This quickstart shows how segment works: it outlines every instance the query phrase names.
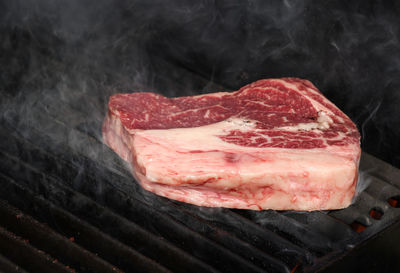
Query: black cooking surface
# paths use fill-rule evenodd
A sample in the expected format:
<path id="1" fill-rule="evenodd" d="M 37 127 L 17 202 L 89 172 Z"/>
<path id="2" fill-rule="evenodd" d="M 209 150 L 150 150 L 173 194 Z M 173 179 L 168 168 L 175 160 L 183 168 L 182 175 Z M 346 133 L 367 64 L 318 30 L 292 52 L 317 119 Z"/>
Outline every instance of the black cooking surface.
<path id="1" fill-rule="evenodd" d="M 180 96 L 235 89 L 249 82 L 262 78 L 293 76 L 310 79 L 330 99 L 355 121 L 362 134 L 363 149 L 399 167 L 399 133 L 398 96 L 400 55 L 398 15 L 400 9 L 396 2 L 338 2 L 251 1 L 240 4 L 229 1 L 205 1 L 193 4 L 176 1 L 97 1 L 97 5 L 84 1 L 54 1 L 41 0 L 32 2 L 20 1 L 0 2 L 0 163 L 0 271 L 11 272 L 246 272 L 314 272 L 319 269 L 333 272 L 360 269 L 382 272 L 398 253 L 400 209 L 400 170 L 364 152 L 360 169 L 360 195 L 353 205 L 344 210 L 307 212 L 283 211 L 253 211 L 198 207 L 163 198 L 143 190 L 133 179 L 126 164 L 101 141 L 101 127 L 110 95 L 120 92 L 152 91 L 168 96 Z"/>
<path id="2" fill-rule="evenodd" d="M 94 119 L 93 109 L 102 110 L 103 100 L 91 98 L 90 93 L 80 93 L 76 100 L 93 100 L 90 108 L 78 107 L 67 99 L 54 100 L 52 96 L 39 96 L 22 98 L 9 98 L 9 105 L 20 103 L 20 99 L 26 102 L 26 112 L 10 107 L 2 121 L 0 152 L 2 186 L 1 197 L 3 249 L 0 253 L 8 260 L 28 270 L 45 270 L 52 272 L 69 267 L 80 272 L 98 272 L 115 270 L 153 272 L 171 271 L 176 272 L 262 272 L 266 270 L 270 272 L 311 272 L 321 269 L 399 220 L 400 185 L 397 179 L 400 171 L 364 152 L 361 163 L 360 186 L 367 187 L 352 206 L 344 210 L 307 212 L 283 211 L 254 211 L 199 207 L 170 200 L 145 191 L 133 179 L 126 164 L 101 141 L 101 119 Z M 7 253 L 9 248 L 18 249 L 29 257 L 33 253 L 41 258 L 36 259 Z"/>

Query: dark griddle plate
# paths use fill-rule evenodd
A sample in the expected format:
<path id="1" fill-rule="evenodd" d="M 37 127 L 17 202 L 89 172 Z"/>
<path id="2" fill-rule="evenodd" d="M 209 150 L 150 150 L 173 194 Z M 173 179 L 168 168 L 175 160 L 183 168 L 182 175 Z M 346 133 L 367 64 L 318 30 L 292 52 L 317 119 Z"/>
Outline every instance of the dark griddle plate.
<path id="1" fill-rule="evenodd" d="M 30 119 L 21 120 L 16 113 L 8 112 L 2 121 L 0 149 L 0 176 L 2 187 L 0 194 L 0 269 L 22 268 L 27 271 L 46 272 L 62 272 L 74 270 L 80 272 L 141 272 L 313 272 L 323 269 L 373 238 L 400 220 L 400 209 L 390 206 L 387 200 L 392 197 L 400 196 L 400 171 L 380 160 L 364 153 L 361 162 L 362 179 L 369 182 L 369 186 L 349 208 L 330 212 L 254 211 L 198 207 L 166 199 L 142 190 L 132 178 L 121 159 L 100 141 L 101 120 L 87 120 L 91 113 L 86 113 L 84 108 L 76 109 L 67 103 L 54 104 L 54 100 L 47 102 L 45 96 L 35 107 L 46 110 L 32 112 Z M 370 216 L 371 208 L 383 214 L 379 221 Z M 41 125 L 32 126 L 31 120 L 42 120 Z"/>

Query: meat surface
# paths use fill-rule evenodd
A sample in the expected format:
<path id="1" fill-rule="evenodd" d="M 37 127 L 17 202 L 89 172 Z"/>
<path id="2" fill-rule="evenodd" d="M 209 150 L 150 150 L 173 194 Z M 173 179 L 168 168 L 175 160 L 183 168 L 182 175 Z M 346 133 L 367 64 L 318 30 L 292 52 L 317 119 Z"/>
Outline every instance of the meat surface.
<path id="1" fill-rule="evenodd" d="M 320 210 L 344 208 L 350 205 L 355 192 L 360 154 L 360 135 L 354 123 L 332 103 L 309 81 L 293 78 L 260 80 L 247 85 L 235 92 L 223 92 L 187 97 L 168 98 L 154 93 L 117 94 L 110 97 L 108 112 L 103 125 L 103 141 L 125 160 L 131 163 L 134 176 L 146 190 L 165 197 L 201 206 L 262 210 L 266 209 L 285 210 Z"/>

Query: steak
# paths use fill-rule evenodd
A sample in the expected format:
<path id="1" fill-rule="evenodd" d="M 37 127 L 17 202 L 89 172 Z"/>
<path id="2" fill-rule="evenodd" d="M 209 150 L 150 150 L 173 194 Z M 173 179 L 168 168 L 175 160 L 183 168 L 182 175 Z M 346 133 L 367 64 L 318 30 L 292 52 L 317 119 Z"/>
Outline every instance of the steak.
<path id="1" fill-rule="evenodd" d="M 153 93 L 116 94 L 110 97 L 107 114 L 103 126 L 103 141 L 125 160 L 131 163 L 133 174 L 144 189 L 165 197 L 201 206 L 238 208 L 242 209 L 309 210 L 339 209 L 350 205 L 356 188 L 360 155 L 360 135 L 354 123 L 332 103 L 309 81 L 294 78 L 260 80 L 245 86 L 234 92 L 222 92 L 186 97 L 169 98 Z"/>

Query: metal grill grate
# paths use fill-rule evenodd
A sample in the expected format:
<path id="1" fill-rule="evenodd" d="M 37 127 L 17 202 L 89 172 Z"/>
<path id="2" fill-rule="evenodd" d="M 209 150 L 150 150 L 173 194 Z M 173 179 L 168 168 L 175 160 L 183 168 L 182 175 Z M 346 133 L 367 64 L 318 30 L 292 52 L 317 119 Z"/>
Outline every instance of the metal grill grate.
<path id="1" fill-rule="evenodd" d="M 369 179 L 369 187 L 361 193 L 356 203 L 347 209 L 329 212 L 253 211 L 197 207 L 156 196 L 141 189 L 116 155 L 100 142 L 101 121 L 85 119 L 90 115 L 83 109 L 77 109 L 65 102 L 55 105 L 43 99 L 37 107 L 47 111 L 34 111 L 34 118 L 43 121 L 43 127 L 34 127 L 10 112 L 2 123 L 0 150 L 2 191 L 0 191 L 0 268 L 6 271 L 67 272 L 139 272 L 308 272 L 319 270 L 399 220 L 400 214 L 396 201 L 400 194 L 400 183 L 396 179 L 400 171 L 369 155 L 363 154 L 361 165 L 364 179 Z"/>

